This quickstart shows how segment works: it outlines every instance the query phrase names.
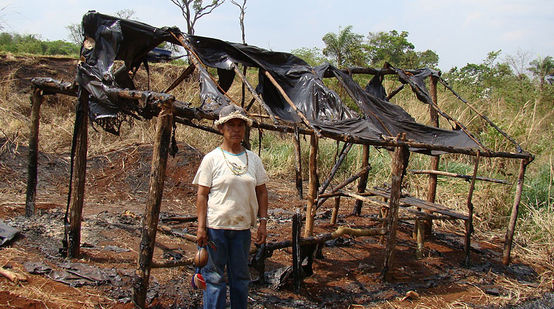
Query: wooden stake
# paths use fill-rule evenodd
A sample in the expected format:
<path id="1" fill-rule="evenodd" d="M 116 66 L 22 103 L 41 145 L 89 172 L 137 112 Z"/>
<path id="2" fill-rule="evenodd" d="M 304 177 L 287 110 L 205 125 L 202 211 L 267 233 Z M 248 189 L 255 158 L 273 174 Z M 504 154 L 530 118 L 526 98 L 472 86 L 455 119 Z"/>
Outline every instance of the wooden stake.
<path id="1" fill-rule="evenodd" d="M 306 214 L 306 225 L 304 235 L 304 237 L 312 236 L 313 230 L 314 218 L 316 209 L 317 187 L 317 164 L 318 142 L 318 138 L 315 134 L 310 137 L 310 147 L 309 170 L 309 177 L 308 192 Z"/>
<path id="2" fill-rule="evenodd" d="M 42 90 L 34 87 L 31 99 L 31 128 L 29 144 L 27 186 L 26 196 L 25 213 L 26 217 L 32 217 L 35 213 L 36 196 L 38 161 L 38 153 L 40 113 L 40 107 L 43 101 Z"/>
<path id="3" fill-rule="evenodd" d="M 424 223 L 422 218 L 418 217 L 415 221 L 416 239 L 417 245 L 416 254 L 416 258 L 421 260 L 424 256 L 424 246 L 425 238 Z"/>
<path id="4" fill-rule="evenodd" d="M 141 308 L 145 308 L 145 304 L 153 255 L 155 244 L 155 240 L 163 191 L 169 146 L 173 121 L 173 117 L 172 104 L 163 104 L 161 113 L 158 116 L 156 130 L 156 137 L 153 152 L 150 176 L 149 193 L 142 223 L 142 229 L 139 256 L 139 261 L 134 284 L 133 285 L 133 301 L 136 307 Z"/>
<path id="5" fill-rule="evenodd" d="M 521 161 L 518 178 L 515 196 L 512 209 L 508 228 L 506 233 L 504 245 L 503 256 L 503 265 L 509 265 L 511 260 L 510 256 L 515 228 L 518 214 L 519 206 L 521 199 L 526 168 L 529 162 L 525 159 Z"/>
<path id="6" fill-rule="evenodd" d="M 332 225 L 336 225 L 336 223 L 340 206 L 340 196 L 336 196 L 335 199 L 335 204 L 333 209 L 331 218 L 330 223 Z"/>
<path id="7" fill-rule="evenodd" d="M 298 195 L 300 199 L 303 199 L 303 191 L 302 168 L 302 162 L 300 138 L 298 128 L 296 128 L 293 135 L 293 143 L 295 150 L 295 171 L 296 187 Z"/>
<path id="8" fill-rule="evenodd" d="M 429 174 L 428 183 L 427 197 L 427 201 L 434 203 L 436 198 L 437 180 L 437 174 Z M 437 77 L 431 76 L 429 85 L 431 98 L 435 105 L 438 106 L 437 90 L 436 86 L 438 81 Z M 437 111 L 433 105 L 429 105 L 429 110 L 431 126 L 439 128 L 439 119 Z M 432 234 L 432 226 L 433 224 L 431 219 L 425 219 L 423 222 L 423 229 L 426 235 L 428 236 Z M 440 156 L 431 156 L 430 166 L 430 170 L 438 170 L 439 166 Z"/>
<path id="9" fill-rule="evenodd" d="M 386 280 L 390 280 L 390 275 L 389 271 L 392 270 L 393 264 L 395 245 L 396 247 L 396 232 L 398 220 L 398 210 L 400 202 L 403 177 L 406 169 L 409 156 L 409 150 L 406 146 L 396 147 L 393 156 L 391 175 L 391 190 L 389 202 L 389 209 L 386 222 L 386 225 L 388 233 L 386 236 L 386 245 L 384 265 L 381 275 Z M 396 137 L 401 140 L 405 140 L 405 133 L 401 136 Z"/>
<path id="10" fill-rule="evenodd" d="M 464 247 L 465 255 L 464 263 L 466 267 L 470 265 L 470 257 L 471 235 L 473 232 L 473 213 L 474 209 L 472 201 L 472 198 L 475 186 L 475 182 L 479 164 L 479 160 L 480 158 L 478 153 L 475 158 L 475 162 L 473 174 L 471 181 L 469 190 L 466 204 L 468 209 L 468 219 L 465 223 L 466 228 L 465 237 Z"/>
<path id="11" fill-rule="evenodd" d="M 367 185 L 369 170 L 366 173 L 362 174 L 358 182 L 357 192 L 360 193 L 364 193 Z M 367 166 L 369 163 L 369 145 L 365 144 L 367 145 L 363 145 L 362 162 L 362 166 Z M 358 199 L 357 201 L 356 199 L 355 206 L 353 212 L 354 215 L 359 216 L 361 215 L 361 211 L 363 203 L 363 201 Z"/>
<path id="12" fill-rule="evenodd" d="M 82 210 L 84 202 L 84 197 L 86 174 L 86 168 L 88 141 L 88 102 L 89 93 L 82 87 L 79 99 L 79 109 L 77 119 L 75 134 L 75 152 L 74 157 L 75 159 L 73 168 L 72 189 L 70 200 L 69 228 L 68 237 L 68 248 L 67 255 L 71 258 L 77 258 L 80 254 L 80 241 L 82 214 Z"/>
<path id="13" fill-rule="evenodd" d="M 293 276 L 295 291 L 297 294 L 300 290 L 303 278 L 302 269 L 302 259 L 300 242 L 301 224 L 302 219 L 299 211 L 293 216 L 292 225 L 292 244 L 293 272 Z"/>

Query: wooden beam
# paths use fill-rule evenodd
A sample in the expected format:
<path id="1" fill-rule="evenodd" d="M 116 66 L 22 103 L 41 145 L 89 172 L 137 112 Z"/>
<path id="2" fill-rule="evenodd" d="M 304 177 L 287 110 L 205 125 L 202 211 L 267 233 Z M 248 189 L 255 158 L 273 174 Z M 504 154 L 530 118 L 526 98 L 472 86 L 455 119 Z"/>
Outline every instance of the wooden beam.
<path id="1" fill-rule="evenodd" d="M 306 213 L 306 224 L 305 228 L 304 237 L 312 236 L 313 230 L 315 211 L 316 213 L 316 201 L 318 192 L 317 183 L 317 166 L 318 144 L 319 139 L 315 134 L 310 137 L 310 147 L 309 170 L 309 176 L 308 191 Z"/>
<path id="2" fill-rule="evenodd" d="M 30 217 L 35 214 L 36 192 L 38 176 L 37 169 L 38 171 L 38 156 L 40 112 L 40 107 L 43 101 L 42 90 L 34 87 L 31 99 L 31 124 L 29 144 L 28 160 L 27 187 L 26 196 L 25 213 L 26 217 Z"/>
<path id="3" fill-rule="evenodd" d="M 302 267 L 302 258 L 300 241 L 301 227 L 302 216 L 301 216 L 299 211 L 293 216 L 292 223 L 292 254 L 293 274 L 294 288 L 296 293 L 299 293 L 302 283 L 303 278 Z"/>
<path id="4" fill-rule="evenodd" d="M 414 141 L 397 141 L 393 138 L 384 136 L 380 140 L 363 138 L 346 134 L 321 131 L 315 131 L 310 129 L 300 128 L 299 133 L 307 135 L 320 134 L 321 136 L 341 141 L 358 144 L 365 144 L 380 147 L 390 147 L 407 146 L 411 148 L 423 149 L 431 151 L 440 151 L 448 153 L 455 153 L 475 156 L 478 151 L 481 157 L 498 157 L 514 159 L 526 159 L 530 161 L 534 160 L 534 156 L 527 152 L 512 152 L 481 150 L 423 143 Z M 204 111 L 198 108 L 194 108 L 183 102 L 175 101 L 175 116 L 179 116 L 185 118 L 199 118 L 213 120 L 218 118 L 216 114 Z M 141 97 L 155 95 L 154 98 L 160 101 L 168 101 L 174 99 L 149 91 L 140 91 L 134 90 L 132 95 L 128 92 L 122 92 L 115 89 L 109 93 L 124 98 L 130 98 L 137 100 Z M 294 132 L 294 127 L 287 125 L 274 125 L 262 123 L 258 123 L 255 121 L 253 127 L 259 127 L 264 129 L 288 133 Z M 55 89 L 43 83 L 37 83 L 36 86 L 45 91 L 44 95 L 48 92 L 57 93 Z M 69 95 L 76 96 L 76 91 L 69 91 Z M 159 105 L 149 101 L 148 104 Z"/>
<path id="5" fill-rule="evenodd" d="M 437 110 L 434 106 L 438 106 L 437 87 L 437 78 L 431 75 L 429 84 L 430 88 L 430 93 L 431 99 L 435 105 L 429 104 L 430 125 L 434 127 L 439 127 L 439 119 Z M 437 174 L 430 173 L 428 177 L 428 181 L 427 200 L 429 202 L 434 203 L 436 198 L 437 184 Z M 432 233 L 432 219 L 424 219 L 416 232 L 417 233 L 422 230 L 424 231 L 425 235 L 418 235 L 421 237 L 430 236 Z M 437 154 L 437 156 L 431 156 L 430 163 L 430 170 L 435 171 L 439 169 L 439 164 L 440 158 Z"/>
<path id="6" fill-rule="evenodd" d="M 295 154 L 295 173 L 296 187 L 298 195 L 300 199 L 303 199 L 303 190 L 302 167 L 302 163 L 301 146 L 299 132 L 298 127 L 296 127 L 293 136 L 292 135 Z"/>
<path id="7" fill-rule="evenodd" d="M 473 176 L 454 173 L 436 170 L 430 169 L 432 170 L 410 170 L 408 171 L 414 174 L 428 174 L 432 175 L 445 176 L 464 179 L 467 181 L 471 181 L 473 178 Z M 502 184 L 510 184 L 509 182 L 505 180 L 477 176 L 476 175 L 475 180 L 485 181 L 490 182 Z M 428 198 L 427 200 L 431 202 L 434 202 L 434 198 L 433 201 L 432 201 Z M 476 154 L 480 156 L 479 152 Z"/>
<path id="8" fill-rule="evenodd" d="M 397 147 L 394 152 L 391 171 L 391 189 L 389 201 L 389 209 L 386 222 L 386 228 L 388 232 L 386 236 L 386 243 L 384 265 L 381 275 L 386 281 L 390 280 L 390 271 L 392 270 L 394 263 L 394 257 L 396 242 L 396 236 L 398 220 L 398 211 L 400 203 L 402 183 L 406 168 L 409 156 L 409 151 L 407 147 Z M 398 135 L 398 139 L 405 139 L 405 132 L 402 136 Z"/>
<path id="9" fill-rule="evenodd" d="M 155 243 L 156 235 L 163 192 L 171 132 L 173 121 L 173 104 L 163 104 L 162 109 L 157 119 L 155 143 L 154 143 L 151 167 L 149 189 L 144 216 L 142 223 L 142 229 L 137 272 L 133 286 L 133 301 L 136 307 L 141 308 L 145 308 L 145 304 Z"/>
<path id="10" fill-rule="evenodd" d="M 366 189 L 368 180 L 369 170 L 368 171 L 362 174 L 358 182 L 357 191 L 359 193 L 364 193 Z M 368 166 L 369 164 L 369 145 L 363 145 L 362 158 L 362 166 Z M 361 215 L 361 212 L 363 201 L 358 199 L 357 201 L 356 199 L 355 205 L 353 210 L 353 214 L 358 216 Z"/>
<path id="11" fill-rule="evenodd" d="M 523 187 L 524 179 L 526 168 L 529 163 L 530 162 L 526 160 L 521 160 L 517 183 L 516 191 L 515 195 L 512 209 L 510 219 L 505 238 L 503 254 L 503 264 L 507 266 L 510 264 L 511 259 L 510 257 L 513 240 L 513 237 L 517 220 Z"/>
<path id="12" fill-rule="evenodd" d="M 176 87 L 184 80 L 187 78 L 193 73 L 195 69 L 195 65 L 194 64 L 190 64 L 187 68 L 183 70 L 183 71 L 179 76 L 169 87 L 165 89 L 164 93 L 167 93 L 172 90 Z"/>
<path id="13" fill-rule="evenodd" d="M 471 181 L 467 199 L 466 203 L 468 210 L 468 220 L 465 221 L 465 225 L 466 229 L 465 236 L 464 248 L 465 256 L 464 263 L 467 268 L 470 264 L 470 257 L 471 235 L 473 232 L 473 213 L 474 209 L 472 201 L 472 198 L 475 186 L 475 182 L 479 164 L 479 154 L 475 158 L 475 162 L 473 174 Z"/>

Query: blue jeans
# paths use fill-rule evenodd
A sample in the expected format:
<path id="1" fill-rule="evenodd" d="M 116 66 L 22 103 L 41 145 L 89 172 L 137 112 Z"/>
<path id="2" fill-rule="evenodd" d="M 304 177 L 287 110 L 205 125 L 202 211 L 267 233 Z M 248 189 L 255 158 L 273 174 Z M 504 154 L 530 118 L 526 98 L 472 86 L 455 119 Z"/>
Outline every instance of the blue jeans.
<path id="1" fill-rule="evenodd" d="M 251 238 L 251 234 L 250 230 L 236 230 L 208 229 L 208 239 L 215 244 L 215 249 L 207 245 L 209 256 L 208 264 L 201 269 L 201 273 L 206 281 L 207 287 L 203 295 L 203 308 L 226 308 L 226 299 L 227 285 L 224 276 L 225 267 L 227 267 L 228 281 L 230 289 L 230 296 L 231 308 L 235 309 L 242 308 L 247 308 L 248 296 L 248 288 L 250 281 L 250 275 L 248 265 L 248 260 Z"/>

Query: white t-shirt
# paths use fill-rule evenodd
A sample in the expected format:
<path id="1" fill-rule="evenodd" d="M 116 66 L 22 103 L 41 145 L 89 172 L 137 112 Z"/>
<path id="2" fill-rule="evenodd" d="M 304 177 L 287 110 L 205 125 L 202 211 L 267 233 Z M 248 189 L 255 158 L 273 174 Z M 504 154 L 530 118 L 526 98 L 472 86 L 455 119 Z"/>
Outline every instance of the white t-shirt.
<path id="1" fill-rule="evenodd" d="M 255 187 L 263 184 L 269 181 L 261 160 L 256 154 L 248 150 L 239 154 L 234 154 L 225 151 L 225 158 L 221 148 L 218 147 L 205 155 L 199 167 L 193 182 L 195 184 L 209 187 L 210 191 L 208 196 L 207 219 L 207 227 L 217 229 L 243 230 L 248 229 L 256 224 L 256 218 L 258 211 L 258 204 L 256 194 Z M 235 175 L 229 166 L 230 163 L 234 163 L 241 167 L 246 166 L 248 158 L 248 169 L 243 175 Z"/>

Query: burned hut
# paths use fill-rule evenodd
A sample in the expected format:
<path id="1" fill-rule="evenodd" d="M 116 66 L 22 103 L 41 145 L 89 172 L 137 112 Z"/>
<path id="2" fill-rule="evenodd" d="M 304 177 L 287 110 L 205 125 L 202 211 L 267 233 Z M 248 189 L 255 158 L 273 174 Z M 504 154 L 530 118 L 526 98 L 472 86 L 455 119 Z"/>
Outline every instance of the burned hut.
<path id="1" fill-rule="evenodd" d="M 215 132 L 197 120 L 215 120 L 221 108 L 229 104 L 241 104 L 240 99 L 231 97 L 228 91 L 234 80 L 239 80 L 250 93 L 251 101 L 241 103 L 249 113 L 254 105 L 264 112 L 254 117 L 253 127 L 290 134 L 295 145 L 297 162 L 296 177 L 297 189 L 302 197 L 300 136 L 306 136 L 310 140 L 308 192 L 305 196 L 305 210 L 294 217 L 292 239 L 279 243 L 269 243 L 257 253 L 262 271 L 264 258 L 278 248 L 293 247 L 293 266 L 297 279 L 302 277 L 301 260 L 307 253 L 300 248 L 346 234 L 383 237 L 386 256 L 382 272 L 385 277 L 393 265 L 398 220 L 414 221 L 418 250 L 423 250 L 425 234 L 432 220 L 462 220 L 465 227 L 465 255 L 468 264 L 473 221 L 473 207 L 472 198 L 476 181 L 507 182 L 478 176 L 480 158 L 506 158 L 520 161 L 513 207 L 504 245 L 503 263 L 508 264 L 526 167 L 534 159 L 519 144 L 491 121 L 468 104 L 475 113 L 513 145 L 513 151 L 495 151 L 488 148 L 462 123 L 444 111 L 437 100 L 437 84 L 442 84 L 463 102 L 467 103 L 441 77 L 440 72 L 428 68 L 408 70 L 388 65 L 382 68 L 356 68 L 340 69 L 328 64 L 316 67 L 289 53 L 269 51 L 261 48 L 204 37 L 185 35 L 176 27 L 158 28 L 136 21 L 126 20 L 91 11 L 84 15 L 82 24 L 85 35 L 75 81 L 63 82 L 44 77 L 33 78 L 31 130 L 26 206 L 26 215 L 33 216 L 37 191 L 37 164 L 40 105 L 44 96 L 62 94 L 78 98 L 72 147 L 70 185 L 64 247 L 69 258 L 79 256 L 82 209 L 84 198 L 88 124 L 91 120 L 108 132 L 118 134 L 121 123 L 126 118 L 149 119 L 157 117 L 156 134 L 151 168 L 149 192 L 145 207 L 134 298 L 136 305 L 144 306 L 163 190 L 167 157 L 175 150 L 172 129 L 177 124 Z M 137 90 L 132 77 L 142 65 L 148 71 L 147 55 L 163 41 L 182 46 L 188 54 L 189 64 L 164 92 Z M 369 229 L 341 227 L 331 234 L 313 235 L 314 215 L 323 202 L 332 198 L 336 201 L 331 221 L 335 223 L 341 199 L 356 199 L 356 212 L 360 212 L 361 207 L 376 207 L 382 211 L 381 227 Z M 437 176 L 461 177 L 468 180 L 467 212 L 459 213 L 435 202 Z M 406 172 L 411 152 L 432 156 L 429 170 L 410 171 L 429 175 L 427 196 L 425 200 L 400 192 Z M 389 188 L 367 188 L 367 179 L 370 167 L 369 147 L 383 148 L 392 151 L 391 179 Z M 391 103 L 391 98 L 406 86 L 413 91 L 419 100 L 428 106 L 433 126 L 419 123 L 401 107 Z M 321 183 L 317 174 L 318 143 L 320 139 L 331 139 L 343 143 L 334 167 Z M 474 163 L 473 174 L 461 175 L 438 170 L 440 156 L 449 152 L 470 157 Z M 362 167 L 341 183 L 332 185 L 333 178 L 348 152 L 356 144 L 363 146 Z M 190 75 L 199 78 L 201 106 L 196 107 L 178 100 L 170 92 Z M 348 107 L 335 91 L 328 88 L 323 80 L 328 78 L 334 79 L 357 106 L 358 112 Z M 388 75 L 395 76 L 402 83 L 398 89 L 387 94 L 382 80 Z M 258 85 L 251 85 L 241 68 L 255 69 L 258 73 Z M 353 74 L 367 74 L 373 77 L 364 88 L 353 79 Z M 451 129 L 438 128 L 440 116 L 451 125 Z M 356 181 L 358 186 L 355 192 L 346 188 Z M 114 71 L 115 60 L 121 61 L 122 65 Z"/>

